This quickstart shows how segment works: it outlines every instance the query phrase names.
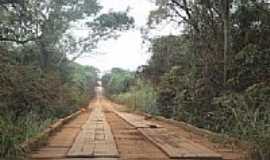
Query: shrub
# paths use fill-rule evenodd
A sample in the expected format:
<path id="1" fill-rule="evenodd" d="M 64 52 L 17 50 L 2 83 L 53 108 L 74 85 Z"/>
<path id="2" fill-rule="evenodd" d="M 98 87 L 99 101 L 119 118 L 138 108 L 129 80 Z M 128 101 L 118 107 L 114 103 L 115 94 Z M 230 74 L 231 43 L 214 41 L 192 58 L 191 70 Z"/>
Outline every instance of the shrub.
<path id="1" fill-rule="evenodd" d="M 122 93 L 117 95 L 113 95 L 112 98 L 113 99 L 119 103 L 125 104 L 126 105 L 130 107 L 130 110 L 136 111 L 143 111 L 148 113 L 157 114 L 158 114 L 158 112 L 156 108 L 156 93 L 154 89 L 148 84 L 142 81 L 138 80 L 136 84 L 138 85 L 134 86 L 127 92 Z"/>
<path id="2" fill-rule="evenodd" d="M 259 84 L 255 84 L 248 88 L 242 93 L 229 93 L 225 94 L 221 97 L 215 98 L 214 103 L 218 105 L 211 120 L 219 124 L 217 128 L 218 131 L 222 130 L 227 133 L 245 140 L 249 141 L 252 145 L 251 149 L 251 153 L 252 159 L 261 159 L 263 160 L 270 159 L 270 154 L 269 150 L 270 142 L 270 110 L 269 106 L 270 102 L 270 86 L 264 83 Z"/>

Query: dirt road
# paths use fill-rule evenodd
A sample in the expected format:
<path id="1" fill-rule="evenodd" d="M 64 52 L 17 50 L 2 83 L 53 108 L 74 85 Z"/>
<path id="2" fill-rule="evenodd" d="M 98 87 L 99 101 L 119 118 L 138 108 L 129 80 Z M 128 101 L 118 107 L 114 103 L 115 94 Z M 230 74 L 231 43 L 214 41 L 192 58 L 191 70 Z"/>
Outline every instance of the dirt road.
<path id="1" fill-rule="evenodd" d="M 98 89 L 97 96 L 89 105 L 89 112 L 85 112 L 67 124 L 62 127 L 62 129 L 49 138 L 48 144 L 44 147 L 35 149 L 29 156 L 31 160 L 89 160 L 116 160 L 120 159 L 126 160 L 130 159 L 151 160 L 181 159 L 212 160 L 222 159 L 231 160 L 240 160 L 244 159 L 241 150 L 231 146 L 227 146 L 222 143 L 212 143 L 207 136 L 197 134 L 175 125 L 168 122 L 147 118 L 143 116 L 119 111 L 123 106 L 118 105 L 108 100 L 102 96 L 101 89 Z"/>

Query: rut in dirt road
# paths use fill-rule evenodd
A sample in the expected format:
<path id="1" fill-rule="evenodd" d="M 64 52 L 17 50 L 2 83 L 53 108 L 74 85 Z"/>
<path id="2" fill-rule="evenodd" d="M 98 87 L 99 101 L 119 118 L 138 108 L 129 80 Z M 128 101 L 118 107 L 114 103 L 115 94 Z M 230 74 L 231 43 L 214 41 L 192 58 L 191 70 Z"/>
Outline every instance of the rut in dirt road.
<path id="1" fill-rule="evenodd" d="M 39 160 L 43 159 L 50 160 L 56 159 L 61 160 L 98 160 L 118 160 L 116 159 L 126 160 L 130 159 L 151 160 L 182 159 L 217 160 L 221 159 L 240 160 L 241 156 L 234 156 L 233 152 L 229 156 L 200 144 L 195 142 L 184 136 L 174 134 L 167 125 L 158 122 L 146 120 L 143 116 L 141 116 L 129 113 L 119 112 L 111 101 L 106 100 L 102 95 L 101 88 L 97 88 L 97 98 L 90 103 L 89 108 L 89 112 L 84 112 L 68 124 L 64 125 L 62 129 L 50 138 L 47 145 L 32 152 L 30 156 L 31 160 Z"/>

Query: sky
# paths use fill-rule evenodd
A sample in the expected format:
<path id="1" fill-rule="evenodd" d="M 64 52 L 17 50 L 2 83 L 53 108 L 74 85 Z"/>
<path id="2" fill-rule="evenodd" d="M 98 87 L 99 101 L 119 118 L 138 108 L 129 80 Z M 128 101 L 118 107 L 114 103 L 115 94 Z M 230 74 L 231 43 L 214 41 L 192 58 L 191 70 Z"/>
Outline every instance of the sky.
<path id="1" fill-rule="evenodd" d="M 151 53 L 148 52 L 148 47 L 142 44 L 143 40 L 140 31 L 140 27 L 144 27 L 147 22 L 148 16 L 151 10 L 153 10 L 157 7 L 149 0 L 100 0 L 100 4 L 104 7 L 102 12 L 106 12 L 110 10 L 117 11 L 125 11 L 128 7 L 130 8 L 129 15 L 135 19 L 135 23 L 136 27 L 128 31 L 121 33 L 119 39 L 112 39 L 105 41 L 99 43 L 96 54 L 86 53 L 75 61 L 79 63 L 85 65 L 91 65 L 97 67 L 101 72 L 105 72 L 109 71 L 112 67 L 118 67 L 129 70 L 136 70 L 138 66 L 142 65 L 147 63 L 147 60 L 151 57 Z M 161 27 L 154 32 L 157 34 L 170 34 L 174 31 L 172 27 Z M 85 34 L 81 32 L 76 34 Z"/>

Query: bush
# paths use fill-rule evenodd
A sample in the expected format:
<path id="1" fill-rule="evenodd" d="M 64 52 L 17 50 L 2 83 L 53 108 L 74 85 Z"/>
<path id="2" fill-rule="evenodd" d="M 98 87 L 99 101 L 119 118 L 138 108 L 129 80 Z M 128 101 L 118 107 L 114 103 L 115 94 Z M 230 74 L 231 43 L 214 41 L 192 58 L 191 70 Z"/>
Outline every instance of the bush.
<path id="1" fill-rule="evenodd" d="M 260 84 L 255 84 L 248 88 L 242 93 L 229 93 L 225 94 L 221 97 L 215 98 L 214 103 L 218 105 L 212 117 L 212 121 L 217 123 L 217 131 L 222 131 L 226 133 L 250 142 L 252 145 L 251 149 L 251 153 L 252 159 L 260 159 L 265 160 L 270 159 L 270 153 L 269 149 L 270 143 L 270 110 L 269 106 L 270 102 L 270 86 L 263 83 Z"/>

